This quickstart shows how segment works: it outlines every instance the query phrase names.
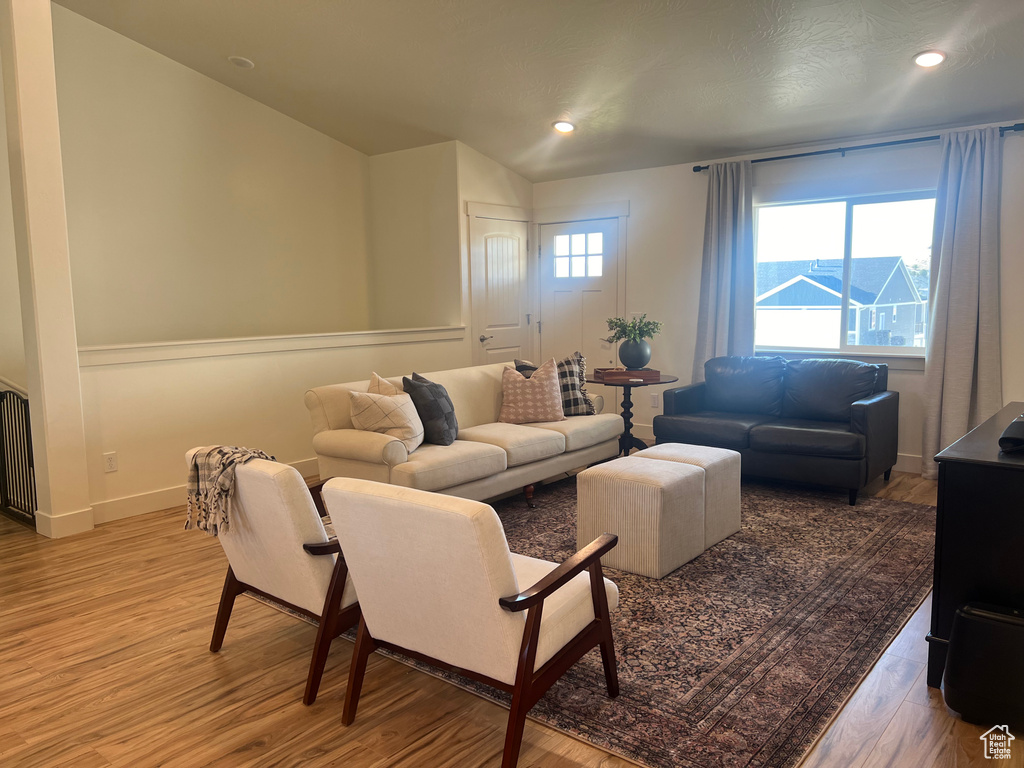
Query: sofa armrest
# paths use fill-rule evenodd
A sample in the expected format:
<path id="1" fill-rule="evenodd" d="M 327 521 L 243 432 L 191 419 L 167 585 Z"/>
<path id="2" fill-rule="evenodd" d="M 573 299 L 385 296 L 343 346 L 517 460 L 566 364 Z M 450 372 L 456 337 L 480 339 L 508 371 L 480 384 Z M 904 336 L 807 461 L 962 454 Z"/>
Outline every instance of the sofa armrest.
<path id="1" fill-rule="evenodd" d="M 603 412 L 604 404 L 604 397 L 598 394 L 590 395 L 591 399 L 594 404 L 595 408 L 595 414 L 600 414 Z"/>
<path id="2" fill-rule="evenodd" d="M 313 448 L 317 454 L 338 458 L 395 466 L 408 461 L 408 451 L 404 443 L 396 437 L 374 432 L 352 429 L 339 429 L 319 432 L 313 438 Z"/>
<path id="3" fill-rule="evenodd" d="M 692 413 L 704 410 L 705 406 L 705 383 L 701 382 L 696 384 L 668 389 L 663 392 L 663 414 L 668 415 Z"/>
<path id="4" fill-rule="evenodd" d="M 899 393 L 894 391 L 884 391 L 854 402 L 851 406 L 851 429 L 855 433 L 864 435 L 866 443 L 867 481 L 895 466 L 898 453 L 898 435 Z"/>

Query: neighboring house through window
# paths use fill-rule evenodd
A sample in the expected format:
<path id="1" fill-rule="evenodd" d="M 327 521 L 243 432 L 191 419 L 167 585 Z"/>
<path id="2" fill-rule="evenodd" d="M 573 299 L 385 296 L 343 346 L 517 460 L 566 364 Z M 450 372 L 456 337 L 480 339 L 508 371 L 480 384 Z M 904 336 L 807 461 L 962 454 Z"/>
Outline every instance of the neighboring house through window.
<path id="1" fill-rule="evenodd" d="M 764 349 L 883 352 L 923 355 L 925 342 L 931 244 L 934 213 L 934 193 L 930 192 L 758 206 L 757 212 L 756 256 L 757 262 L 755 346 Z"/>

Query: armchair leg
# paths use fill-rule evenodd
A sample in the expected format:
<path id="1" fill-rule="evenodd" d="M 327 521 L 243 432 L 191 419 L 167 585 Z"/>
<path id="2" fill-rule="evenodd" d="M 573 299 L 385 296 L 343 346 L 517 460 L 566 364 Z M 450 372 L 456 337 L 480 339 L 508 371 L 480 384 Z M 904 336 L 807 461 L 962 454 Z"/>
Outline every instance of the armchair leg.
<path id="1" fill-rule="evenodd" d="M 891 467 L 885 471 L 883 476 L 885 483 L 889 482 L 891 475 L 892 471 L 892 467 Z"/>
<path id="2" fill-rule="evenodd" d="M 315 701 L 333 639 L 338 635 L 338 628 L 340 606 L 347 578 L 347 567 L 343 558 L 338 556 L 325 602 L 324 611 L 321 615 L 303 699 L 303 703 L 308 706 Z"/>
<path id="3" fill-rule="evenodd" d="M 517 764 L 524 732 L 526 716 L 535 702 L 532 695 L 536 654 L 543 606 L 542 602 L 528 609 L 522 644 L 519 655 L 517 670 L 510 709 L 502 760 L 501 768 L 514 768 Z"/>
<path id="4" fill-rule="evenodd" d="M 602 625 L 602 638 L 600 642 L 600 649 L 609 697 L 614 699 L 619 693 L 619 686 L 617 674 L 617 666 L 610 620 L 610 613 L 607 603 L 607 595 L 604 588 L 603 572 L 601 566 L 600 559 L 589 568 L 591 588 L 595 611 L 595 617 Z"/>
<path id="5" fill-rule="evenodd" d="M 526 701 L 525 691 L 518 688 L 514 693 L 510 709 L 502 760 L 501 768 L 514 768 L 517 764 L 525 728 L 526 715 L 530 708 Z"/>
<path id="6" fill-rule="evenodd" d="M 210 651 L 216 653 L 221 648 L 232 611 L 235 598 L 240 594 L 245 591 L 245 587 L 237 580 L 229 566 L 226 576 L 210 645 Z"/>
<path id="7" fill-rule="evenodd" d="M 855 506 L 858 494 L 858 489 L 850 489 L 849 492 L 849 506 Z"/>
<path id="8" fill-rule="evenodd" d="M 342 718 L 342 723 L 348 727 L 354 720 L 369 655 L 375 650 L 376 646 L 366 626 L 365 617 L 360 617 L 359 628 L 353 652 Z"/>

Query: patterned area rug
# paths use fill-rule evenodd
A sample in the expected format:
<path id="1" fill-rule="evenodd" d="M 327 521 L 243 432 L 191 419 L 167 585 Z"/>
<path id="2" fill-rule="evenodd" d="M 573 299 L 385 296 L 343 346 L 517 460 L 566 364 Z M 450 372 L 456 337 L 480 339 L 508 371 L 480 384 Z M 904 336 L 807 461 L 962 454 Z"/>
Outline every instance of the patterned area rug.
<path id="1" fill-rule="evenodd" d="M 660 581 L 606 569 L 620 589 L 620 605 L 613 615 L 621 694 L 615 701 L 607 698 L 599 653 L 591 652 L 559 681 L 532 710 L 531 718 L 652 767 L 795 766 L 927 594 L 931 586 L 935 512 L 934 507 L 867 498 L 850 507 L 845 495 L 744 483 L 742 530 Z M 528 509 L 520 497 L 496 503 L 512 551 L 559 562 L 575 553 L 575 478 L 537 489 L 535 510 Z M 506 704 L 502 696 L 469 680 L 458 680 L 459 685 Z"/>
<path id="2" fill-rule="evenodd" d="M 593 651 L 573 667 L 531 711 L 531 718 L 653 768 L 785 767 L 795 766 L 927 594 L 931 586 L 935 508 L 866 497 L 850 508 L 844 494 L 747 483 L 743 485 L 743 529 L 660 581 L 605 568 L 620 589 L 620 605 L 613 617 L 621 693 L 615 701 L 607 698 L 599 653 Z M 520 496 L 496 503 L 512 551 L 559 562 L 575 553 L 575 478 L 537 488 L 535 509 L 528 509 Z M 471 681 L 426 669 L 467 689 L 507 705 L 507 696 Z"/>

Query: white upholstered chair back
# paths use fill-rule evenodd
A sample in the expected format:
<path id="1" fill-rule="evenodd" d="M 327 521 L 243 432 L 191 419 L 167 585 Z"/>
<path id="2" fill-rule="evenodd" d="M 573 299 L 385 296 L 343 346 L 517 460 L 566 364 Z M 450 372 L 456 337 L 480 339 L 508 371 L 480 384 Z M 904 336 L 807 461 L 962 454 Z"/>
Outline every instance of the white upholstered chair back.
<path id="1" fill-rule="evenodd" d="M 327 542 L 328 538 L 307 486 L 299 472 L 289 465 L 257 459 L 236 467 L 235 487 L 229 529 L 218 536 L 236 579 L 283 601 L 307 610 L 320 616 L 337 556 L 312 556 L 303 549 L 303 544 Z M 192 449 L 186 456 L 189 465 L 196 449 Z"/>
<path id="2" fill-rule="evenodd" d="M 499 598 L 520 592 L 504 532 L 494 509 L 479 502 L 359 479 L 335 478 L 325 484 L 323 494 L 352 577 L 359 586 L 360 603 L 366 624 L 373 638 L 512 684 L 526 620 L 522 613 L 509 613 L 498 606 Z"/>

